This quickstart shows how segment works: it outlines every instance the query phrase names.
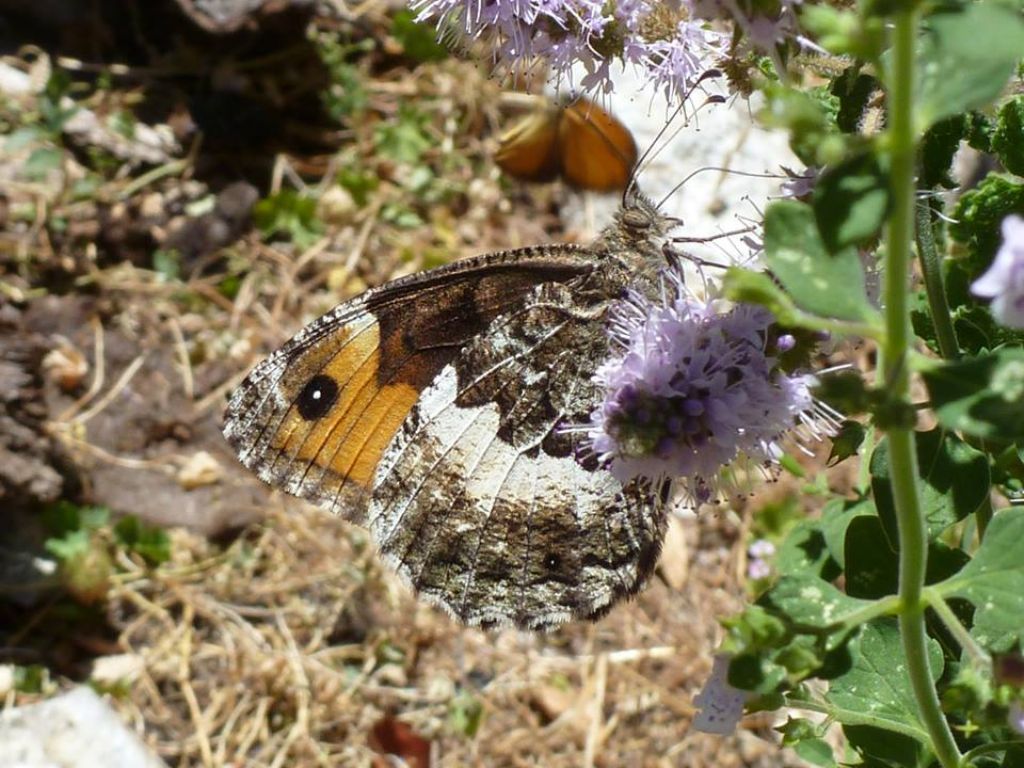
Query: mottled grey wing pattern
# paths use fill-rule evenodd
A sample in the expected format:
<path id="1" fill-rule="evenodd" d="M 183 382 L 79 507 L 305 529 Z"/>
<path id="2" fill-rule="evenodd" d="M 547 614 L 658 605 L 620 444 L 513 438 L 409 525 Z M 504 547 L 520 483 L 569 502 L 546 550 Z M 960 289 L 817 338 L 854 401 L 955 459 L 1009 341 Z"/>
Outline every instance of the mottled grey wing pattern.
<path id="1" fill-rule="evenodd" d="M 599 617 L 618 599 L 638 592 L 654 568 L 664 535 L 666 486 L 619 482 L 592 458 L 580 455 L 579 432 L 564 431 L 565 426 L 585 424 L 602 396 L 591 379 L 609 344 L 604 324 L 610 286 L 597 284 L 600 276 L 539 286 L 521 307 L 493 321 L 486 332 L 469 343 L 424 393 L 384 455 L 375 478 L 368 525 L 386 560 L 418 591 L 468 624 L 513 624 L 538 630 L 572 619 Z"/>

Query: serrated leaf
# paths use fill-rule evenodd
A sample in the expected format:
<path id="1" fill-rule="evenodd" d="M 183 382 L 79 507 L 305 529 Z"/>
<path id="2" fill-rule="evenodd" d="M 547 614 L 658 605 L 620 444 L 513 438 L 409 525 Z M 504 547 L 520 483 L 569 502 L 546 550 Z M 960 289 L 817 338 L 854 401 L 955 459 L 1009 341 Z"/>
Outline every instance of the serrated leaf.
<path id="1" fill-rule="evenodd" d="M 1010 213 L 1024 214 L 1024 185 L 1002 175 L 989 174 L 977 187 L 964 193 L 953 212 L 953 222 L 948 229 L 954 238 L 967 245 L 970 255 L 968 277 L 972 279 L 988 268 L 1001 242 L 1001 220 Z"/>
<path id="2" fill-rule="evenodd" d="M 1003 510 L 994 515 L 986 531 L 984 541 L 972 560 L 958 574 L 933 588 L 945 597 L 962 597 L 975 605 L 974 624 L 970 632 L 984 648 L 995 651 L 1005 651 L 1024 637 L 1024 557 L 1021 552 L 1024 539 L 1024 509 L 1013 508 Z"/>
<path id="3" fill-rule="evenodd" d="M 849 646 L 854 660 L 847 673 L 832 680 L 826 698 L 836 709 L 829 713 L 841 722 L 849 722 L 846 713 L 855 713 L 859 722 L 865 714 L 892 724 L 899 730 L 910 735 L 923 744 L 929 744 L 926 730 L 918 718 L 918 708 L 911 686 L 896 619 L 880 619 L 864 625 L 860 633 L 850 641 Z M 943 669 L 943 659 L 940 645 L 932 639 L 928 641 L 928 661 L 934 677 L 939 678 Z"/>
<path id="4" fill-rule="evenodd" d="M 996 3 L 967 3 L 959 9 L 932 14 L 926 21 L 918 58 L 918 88 L 916 113 L 922 130 L 943 118 L 987 105 L 1000 94 L 1024 49 L 1024 23 L 1018 13 Z"/>
<path id="5" fill-rule="evenodd" d="M 815 221 L 823 243 L 830 253 L 837 254 L 847 247 L 861 244 L 877 236 L 889 205 L 888 177 L 877 156 L 871 152 L 863 152 L 824 172 L 815 185 L 812 200 Z"/>
<path id="6" fill-rule="evenodd" d="M 841 75 L 833 80 L 830 91 L 840 99 L 840 106 L 836 120 L 836 124 L 842 132 L 855 134 L 859 132 L 862 118 L 870 97 L 882 88 L 881 83 L 873 76 L 864 73 L 853 67 L 848 67 Z"/>
<path id="7" fill-rule="evenodd" d="M 999 115 L 995 122 L 995 128 L 991 140 L 992 151 L 1007 170 L 1020 176 L 1024 174 L 1024 96 L 1015 96 L 999 108 Z"/>
<path id="8" fill-rule="evenodd" d="M 946 430 L 938 427 L 927 432 L 915 432 L 915 442 L 920 478 L 920 496 L 930 538 L 934 538 L 951 525 L 976 511 L 988 497 L 991 480 L 986 456 Z M 875 504 L 889 540 L 895 542 L 898 538 L 895 508 L 889 478 L 888 441 L 882 439 L 871 457 L 870 466 Z"/>
<path id="9" fill-rule="evenodd" d="M 66 562 L 83 555 L 89 551 L 91 544 L 91 539 L 88 532 L 84 530 L 79 530 L 67 533 L 64 537 L 47 539 L 44 544 L 46 550 L 62 561 Z"/>
<path id="10" fill-rule="evenodd" d="M 818 316 L 853 321 L 867 320 L 875 314 L 866 296 L 863 268 L 855 248 L 848 248 L 830 255 L 818 231 L 812 209 L 804 204 L 788 201 L 779 201 L 768 207 L 765 217 L 765 259 L 769 267 L 798 307 Z"/>
<path id="11" fill-rule="evenodd" d="M 830 468 L 835 466 L 844 461 L 857 455 L 867 435 L 867 430 L 861 423 L 850 420 L 844 420 L 841 424 L 839 430 L 831 439 L 831 449 L 826 464 Z"/>
<path id="12" fill-rule="evenodd" d="M 1024 349 L 1002 349 L 991 354 L 969 360 L 938 364 L 922 372 L 932 404 L 941 425 L 984 439 L 1016 441 L 1024 437 Z"/>
<path id="13" fill-rule="evenodd" d="M 920 177 L 918 182 L 919 188 L 932 188 L 940 185 L 949 188 L 956 186 L 956 182 L 950 178 L 949 173 L 953 159 L 968 127 L 968 121 L 965 115 L 959 114 L 941 121 L 929 129 L 922 138 L 920 146 Z"/>

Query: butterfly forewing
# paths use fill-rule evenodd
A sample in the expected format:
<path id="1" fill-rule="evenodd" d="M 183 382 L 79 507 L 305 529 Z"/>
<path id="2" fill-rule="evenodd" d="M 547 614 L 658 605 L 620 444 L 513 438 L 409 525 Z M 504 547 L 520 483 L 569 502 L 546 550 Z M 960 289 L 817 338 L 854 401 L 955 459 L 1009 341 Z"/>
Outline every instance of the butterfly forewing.
<path id="1" fill-rule="evenodd" d="M 312 323 L 252 371 L 234 395 L 228 409 L 225 434 L 243 462 L 267 482 L 359 520 L 359 515 L 346 507 L 350 499 L 356 507 L 370 488 L 378 459 L 423 390 L 467 341 L 484 330 L 493 318 L 515 306 L 536 283 L 563 281 L 593 269 L 593 264 L 581 256 L 582 250 L 567 245 L 559 250 L 523 249 L 467 260 L 420 275 L 395 281 L 343 304 Z"/>

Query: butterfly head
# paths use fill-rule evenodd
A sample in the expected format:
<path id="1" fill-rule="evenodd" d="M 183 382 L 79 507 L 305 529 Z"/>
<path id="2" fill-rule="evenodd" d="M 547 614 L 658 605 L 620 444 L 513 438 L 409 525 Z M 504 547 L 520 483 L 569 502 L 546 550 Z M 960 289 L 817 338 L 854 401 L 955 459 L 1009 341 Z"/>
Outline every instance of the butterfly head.
<path id="1" fill-rule="evenodd" d="M 634 185 L 623 198 L 623 202 L 616 216 L 617 227 L 627 239 L 646 240 L 663 237 L 683 223 L 675 217 L 664 216 L 654 202 L 638 191 Z"/>

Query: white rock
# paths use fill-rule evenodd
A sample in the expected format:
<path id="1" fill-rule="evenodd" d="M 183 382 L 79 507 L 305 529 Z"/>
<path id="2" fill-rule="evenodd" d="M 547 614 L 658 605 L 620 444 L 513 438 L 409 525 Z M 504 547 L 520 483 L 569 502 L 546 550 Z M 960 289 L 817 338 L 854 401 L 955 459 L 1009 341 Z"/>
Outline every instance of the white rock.
<path id="1" fill-rule="evenodd" d="M 166 765 L 149 752 L 136 734 L 129 730 L 114 711 L 90 687 L 79 687 L 65 694 L 37 704 L 11 709 L 0 713 L 0 768 L 160 768 Z"/>

